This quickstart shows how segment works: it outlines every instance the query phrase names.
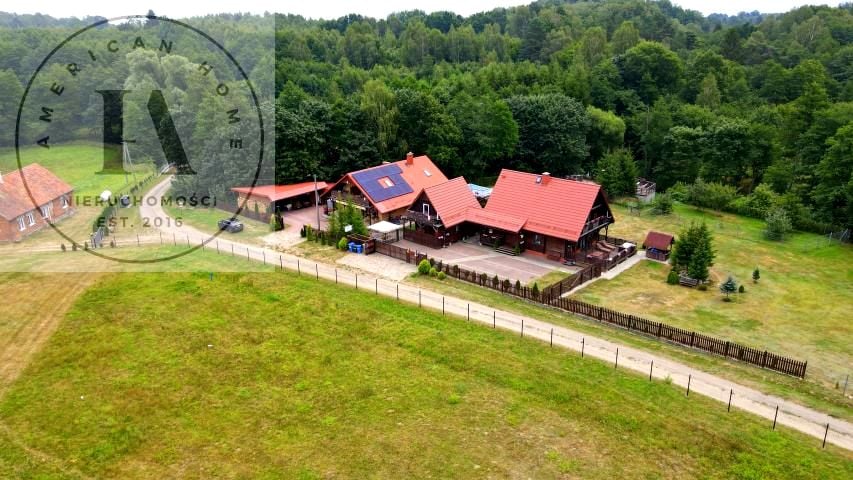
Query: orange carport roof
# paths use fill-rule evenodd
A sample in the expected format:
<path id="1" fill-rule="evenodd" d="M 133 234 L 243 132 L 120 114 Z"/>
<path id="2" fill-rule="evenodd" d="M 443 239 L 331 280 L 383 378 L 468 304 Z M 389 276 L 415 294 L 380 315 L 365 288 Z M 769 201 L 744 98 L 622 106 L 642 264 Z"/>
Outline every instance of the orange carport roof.
<path id="1" fill-rule="evenodd" d="M 525 219 L 501 213 L 491 212 L 487 209 L 483 209 L 478 206 L 476 207 L 469 207 L 467 210 L 465 220 L 481 225 L 516 233 L 520 231 L 525 223 Z"/>
<path id="2" fill-rule="evenodd" d="M 278 201 L 302 195 L 308 193 L 313 192 L 315 188 L 314 182 L 304 182 L 304 183 L 284 185 L 270 185 L 251 187 L 235 187 L 230 190 L 252 196 L 265 198 L 272 202 Z M 316 189 L 320 192 L 327 188 L 326 182 L 317 182 Z"/>

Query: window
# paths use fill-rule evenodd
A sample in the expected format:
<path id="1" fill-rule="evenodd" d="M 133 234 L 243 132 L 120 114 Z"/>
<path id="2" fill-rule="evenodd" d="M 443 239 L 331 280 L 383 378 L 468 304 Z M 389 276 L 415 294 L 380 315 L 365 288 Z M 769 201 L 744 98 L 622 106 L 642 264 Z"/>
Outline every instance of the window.
<path id="1" fill-rule="evenodd" d="M 33 213 L 31 212 L 30 212 L 26 214 L 26 219 L 29 226 L 31 226 L 35 225 L 35 217 Z"/>
<path id="2" fill-rule="evenodd" d="M 62 207 L 63 209 L 67 209 L 69 206 L 69 198 L 65 196 L 63 196 L 62 198 L 61 196 L 61 201 Z"/>
<path id="3" fill-rule="evenodd" d="M 426 203 L 422 204 L 422 210 L 423 214 L 429 216 L 430 214 L 430 205 Z"/>
<path id="4" fill-rule="evenodd" d="M 432 174 L 428 169 L 424 169 L 423 171 L 426 177 L 431 177 L 432 175 Z"/>
<path id="5" fill-rule="evenodd" d="M 23 217 L 18 217 L 17 221 L 19 228 L 20 231 L 24 231 L 26 228 L 24 217 L 22 216 Z"/>
<path id="6" fill-rule="evenodd" d="M 43 218 L 48 219 L 51 217 L 52 209 L 52 204 L 47 204 L 41 207 L 41 214 Z"/>

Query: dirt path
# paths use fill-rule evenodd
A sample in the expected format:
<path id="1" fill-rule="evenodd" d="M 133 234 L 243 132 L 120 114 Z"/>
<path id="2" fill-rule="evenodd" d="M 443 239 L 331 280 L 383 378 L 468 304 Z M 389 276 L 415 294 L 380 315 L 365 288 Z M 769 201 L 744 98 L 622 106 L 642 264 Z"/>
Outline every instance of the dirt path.
<path id="1" fill-rule="evenodd" d="M 691 394 L 699 394 L 727 404 L 731 398 L 732 406 L 773 421 L 778 406 L 777 422 L 822 440 L 829 423 L 828 442 L 853 451 L 853 424 L 779 397 L 770 395 L 663 357 L 532 318 L 494 309 L 486 305 L 479 304 L 406 285 L 379 275 L 365 275 L 339 270 L 333 266 L 263 248 L 244 244 L 221 235 L 217 240 L 224 250 L 235 249 L 241 257 L 297 271 L 301 274 L 314 276 L 364 289 L 485 324 L 491 327 L 509 330 L 594 357 L 622 368 L 631 369 L 643 375 L 670 381 L 675 385 L 685 388 L 689 385 Z M 166 227 L 163 232 L 179 234 L 195 244 L 208 241 L 210 236 L 192 227 Z M 168 217 L 159 204 L 151 208 L 146 200 L 143 215 Z M 159 197 L 169 188 L 167 181 L 150 190 L 149 195 Z"/>

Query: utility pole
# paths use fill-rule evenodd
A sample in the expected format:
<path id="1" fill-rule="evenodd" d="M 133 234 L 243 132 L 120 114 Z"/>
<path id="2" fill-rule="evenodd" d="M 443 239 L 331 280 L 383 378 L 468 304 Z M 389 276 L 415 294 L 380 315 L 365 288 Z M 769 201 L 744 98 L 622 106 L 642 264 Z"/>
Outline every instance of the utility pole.
<path id="1" fill-rule="evenodd" d="M 314 181 L 315 201 L 315 206 L 317 218 L 317 230 L 320 231 L 321 229 L 320 219 L 319 202 L 319 196 L 317 178 L 316 173 L 313 176 Z"/>

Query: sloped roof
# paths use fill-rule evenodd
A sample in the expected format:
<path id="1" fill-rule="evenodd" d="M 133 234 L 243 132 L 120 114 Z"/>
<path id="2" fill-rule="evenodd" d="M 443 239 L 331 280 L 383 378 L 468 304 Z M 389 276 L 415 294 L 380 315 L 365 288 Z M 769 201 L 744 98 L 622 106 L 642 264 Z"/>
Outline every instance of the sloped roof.
<path id="1" fill-rule="evenodd" d="M 303 183 L 284 185 L 270 185 L 251 187 L 237 187 L 231 188 L 232 191 L 258 197 L 263 197 L 273 202 L 291 198 L 308 193 L 313 192 L 315 187 L 313 182 L 305 182 Z M 327 182 L 317 182 L 317 189 L 321 192 L 328 187 Z"/>
<path id="2" fill-rule="evenodd" d="M 484 211 L 499 217 L 524 219 L 523 228 L 528 231 L 573 241 L 579 239 L 596 199 L 601 191 L 601 187 L 596 184 L 533 174 L 504 169 L 502 170 Z"/>
<path id="3" fill-rule="evenodd" d="M 652 248 L 664 251 L 669 251 L 674 240 L 673 236 L 669 234 L 655 231 L 650 231 L 647 236 L 643 244 L 647 249 Z"/>
<path id="4" fill-rule="evenodd" d="M 26 166 L 21 169 L 2 175 L 2 183 L 0 183 L 0 217 L 10 221 L 24 214 L 61 196 L 72 192 L 73 188 L 40 164 L 35 163 Z"/>
<path id="5" fill-rule="evenodd" d="M 508 231 L 513 232 L 519 232 L 525 224 L 525 219 L 511 215 L 493 212 L 479 207 L 469 207 L 466 212 L 465 220 L 481 225 Z"/>
<path id="6" fill-rule="evenodd" d="M 440 218 L 445 227 L 452 227 L 466 220 L 467 212 L 469 208 L 481 209 L 480 205 L 463 177 L 458 177 L 441 184 L 432 186 L 424 189 L 424 193 Z"/>
<path id="7" fill-rule="evenodd" d="M 402 160 L 348 173 L 327 190 L 330 190 L 343 181 L 348 181 L 358 186 L 366 195 L 378 212 L 385 213 L 399 209 L 409 207 L 424 189 L 447 182 L 447 178 L 427 155 L 413 157 L 411 166 L 407 164 L 407 160 Z M 384 168 L 388 165 L 395 165 L 399 167 L 402 178 L 412 191 L 380 201 L 375 201 L 368 193 L 372 186 L 361 185 L 357 178 L 357 174 L 377 169 Z"/>

